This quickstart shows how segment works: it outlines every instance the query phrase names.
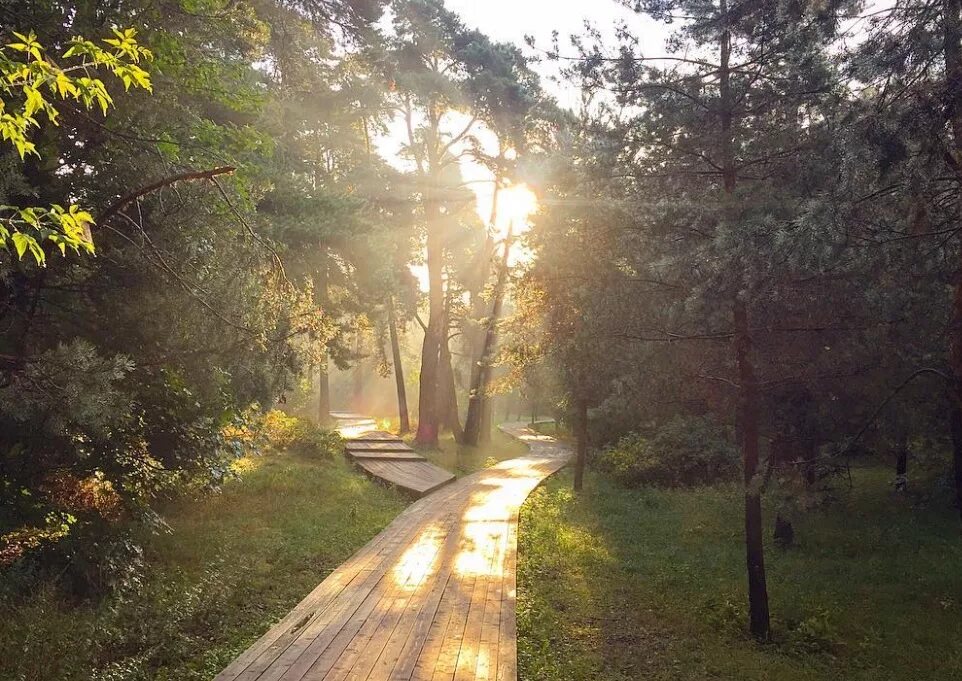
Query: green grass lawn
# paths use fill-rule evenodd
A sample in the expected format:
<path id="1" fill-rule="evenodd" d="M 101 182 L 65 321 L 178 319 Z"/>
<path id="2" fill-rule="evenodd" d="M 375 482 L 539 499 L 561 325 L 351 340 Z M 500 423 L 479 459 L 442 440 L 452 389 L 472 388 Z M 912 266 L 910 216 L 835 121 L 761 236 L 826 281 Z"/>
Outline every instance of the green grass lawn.
<path id="1" fill-rule="evenodd" d="M 241 460 L 240 477 L 227 483 L 219 493 L 181 501 L 168 507 L 164 515 L 173 532 L 145 538 L 147 569 L 143 590 L 129 595 L 117 593 L 98 605 L 66 603 L 53 588 L 41 589 L 27 597 L 0 594 L 0 680 L 134 681 L 144 679 L 180 681 L 212 678 L 340 564 L 394 518 L 409 503 L 403 496 L 378 486 L 352 470 L 340 455 L 328 460 L 284 453 Z"/>
<path id="2" fill-rule="evenodd" d="M 463 446 L 456 443 L 450 433 L 444 434 L 439 438 L 439 449 L 418 449 L 419 453 L 437 465 L 454 473 L 459 477 L 475 472 L 500 461 L 526 455 L 529 451 L 526 445 L 494 428 L 490 442 L 476 448 Z"/>
<path id="3" fill-rule="evenodd" d="M 524 507 L 521 520 L 518 606 L 520 678 L 526 681 L 714 679 L 763 680 L 956 681 L 962 677 L 962 545 L 958 517 L 944 494 L 921 504 L 892 496 L 890 470 L 856 469 L 854 490 L 840 484 L 834 503 L 794 519 L 797 546 L 784 551 L 768 543 L 766 553 L 775 643 L 754 644 L 744 633 L 745 586 L 740 492 L 736 486 L 693 490 L 625 490 L 597 473 L 589 476 L 585 496 L 576 499 L 570 491 L 570 473 L 561 473 L 533 494 Z M 765 538 L 770 540 L 772 515 L 769 511 Z"/>

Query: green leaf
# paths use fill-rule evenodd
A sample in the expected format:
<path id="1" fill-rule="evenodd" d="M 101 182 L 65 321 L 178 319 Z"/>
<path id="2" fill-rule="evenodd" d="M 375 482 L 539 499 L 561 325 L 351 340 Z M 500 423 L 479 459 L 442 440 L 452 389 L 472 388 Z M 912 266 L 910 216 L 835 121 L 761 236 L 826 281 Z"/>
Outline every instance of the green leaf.
<path id="1" fill-rule="evenodd" d="M 21 259 L 28 249 L 30 242 L 34 240 L 27 235 L 21 232 L 14 232 L 11 237 L 18 257 Z"/>

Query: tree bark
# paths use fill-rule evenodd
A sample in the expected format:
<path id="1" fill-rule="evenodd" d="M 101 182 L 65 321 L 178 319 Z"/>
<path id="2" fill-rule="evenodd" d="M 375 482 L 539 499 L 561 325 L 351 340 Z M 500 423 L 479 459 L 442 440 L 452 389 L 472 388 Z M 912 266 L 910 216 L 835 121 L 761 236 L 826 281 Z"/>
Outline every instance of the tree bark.
<path id="1" fill-rule="evenodd" d="M 952 131 L 951 150 L 957 164 L 962 163 L 962 0 L 943 0 L 944 49 L 946 78 L 945 89 L 946 113 Z M 953 401 L 950 419 L 953 448 L 953 460 L 956 502 L 962 518 L 962 259 L 956 274 L 952 315 L 950 360 L 953 377 L 952 395 Z"/>
<path id="2" fill-rule="evenodd" d="M 331 414 L 330 393 L 328 369 L 328 361 L 325 356 L 321 361 L 318 373 L 318 423 L 322 426 L 329 426 L 332 422 Z"/>
<path id="3" fill-rule="evenodd" d="M 950 408 L 950 424 L 953 454 L 953 462 L 955 485 L 955 501 L 961 517 L 962 515 L 962 411 L 959 407 L 958 396 L 954 395 L 955 400 Z"/>
<path id="4" fill-rule="evenodd" d="M 320 426 L 325 427 L 332 424 L 328 367 L 327 349 L 325 345 L 321 352 L 321 357 L 318 368 L 318 402 L 317 419 Z M 322 247 L 321 263 L 315 275 L 315 293 L 316 299 L 323 312 L 327 314 L 328 298 L 329 266 L 327 249 Z"/>
<path id="5" fill-rule="evenodd" d="M 493 417 L 495 402 L 495 396 L 489 395 L 483 399 L 482 406 L 481 425 L 478 442 L 481 445 L 487 444 L 491 442 L 493 426 Z"/>
<path id="6" fill-rule="evenodd" d="M 441 345 L 446 332 L 442 270 L 443 264 L 443 241 L 440 233 L 441 223 L 440 208 L 436 201 L 428 200 L 425 205 L 427 216 L 427 263 L 429 286 L 429 317 L 422 346 L 421 370 L 419 385 L 419 400 L 418 426 L 415 439 L 418 445 L 429 447 L 437 447 L 440 422 L 438 392 L 440 375 L 440 359 Z"/>
<path id="7" fill-rule="evenodd" d="M 587 453 L 588 441 L 587 401 L 582 399 L 578 399 L 575 406 L 576 411 L 575 416 L 576 438 L 577 442 L 575 468 L 574 473 L 574 488 L 575 492 L 581 492 L 583 488 L 583 484 Z"/>
<path id="8" fill-rule="evenodd" d="M 739 377 L 739 404 L 745 492 L 745 524 L 746 558 L 749 598 L 749 629 L 756 639 L 767 640 L 770 632 L 770 618 L 764 557 L 760 481 L 755 481 L 759 457 L 758 388 L 751 356 L 751 340 L 749 334 L 748 303 L 736 295 L 733 310 L 735 330 L 735 354 Z M 733 197 L 737 182 L 734 148 L 734 99 L 732 95 L 730 80 L 731 35 L 729 25 L 728 0 L 720 0 L 719 12 L 723 27 L 720 38 L 719 93 L 723 184 L 726 204 Z"/>
<path id="9" fill-rule="evenodd" d="M 364 410 L 364 400 L 363 389 L 364 385 L 363 366 L 363 361 L 361 357 L 362 346 L 360 326 L 355 327 L 355 341 L 354 346 L 355 364 L 352 373 L 352 409 L 356 412 L 361 414 Z"/>
<path id="10" fill-rule="evenodd" d="M 485 410 L 489 415 L 489 429 L 490 427 L 490 409 L 484 408 L 488 400 L 486 395 L 491 376 L 493 357 L 497 341 L 497 324 L 501 315 L 507 278 L 510 250 L 513 237 L 513 224 L 509 229 L 505 242 L 494 293 L 492 312 L 487 321 L 484 338 L 481 348 L 478 364 L 479 369 L 474 377 L 475 381 L 470 388 L 468 409 L 465 427 L 465 444 L 476 447 L 480 442 L 485 419 Z"/>
<path id="11" fill-rule="evenodd" d="M 907 473 L 908 445 L 905 437 L 899 437 L 897 442 L 896 463 L 896 473 L 894 487 L 897 492 L 903 492 L 907 491 L 908 483 Z"/>
<path id="12" fill-rule="evenodd" d="M 391 298 L 388 307 L 388 317 L 393 366 L 396 384 L 399 420 L 399 434 L 403 435 L 410 431 L 410 425 L 405 384 L 397 326 L 394 308 L 394 302 Z"/>
<path id="13" fill-rule="evenodd" d="M 734 308 L 736 356 L 740 383 L 741 443 L 743 459 L 745 494 L 745 531 L 749 602 L 749 622 L 751 634 L 762 641 L 769 637 L 770 619 L 764 558 L 760 481 L 756 479 L 759 457 L 759 437 L 757 384 L 751 357 L 751 344 L 747 308 L 744 302 L 736 301 Z"/>
<path id="14" fill-rule="evenodd" d="M 442 415 L 444 425 L 453 435 L 456 442 L 460 444 L 464 442 L 464 432 L 461 426 L 457 394 L 457 390 L 450 351 L 447 337 L 442 342 L 440 352 L 440 370 L 441 390 L 443 394 Z"/>

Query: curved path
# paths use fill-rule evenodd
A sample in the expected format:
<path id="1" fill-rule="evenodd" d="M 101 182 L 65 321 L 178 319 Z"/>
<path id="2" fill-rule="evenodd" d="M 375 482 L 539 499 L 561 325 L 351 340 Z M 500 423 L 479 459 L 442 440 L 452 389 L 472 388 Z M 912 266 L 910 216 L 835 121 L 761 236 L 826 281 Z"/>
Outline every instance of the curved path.
<path id="1" fill-rule="evenodd" d="M 567 464 L 570 453 L 566 447 L 519 424 L 507 424 L 501 429 L 527 443 L 531 453 L 462 478 L 407 507 L 391 524 L 326 579 L 291 612 L 216 677 L 216 681 L 423 680 L 515 680 L 517 658 L 515 622 L 517 526 L 519 508 L 531 491 L 545 478 Z"/>

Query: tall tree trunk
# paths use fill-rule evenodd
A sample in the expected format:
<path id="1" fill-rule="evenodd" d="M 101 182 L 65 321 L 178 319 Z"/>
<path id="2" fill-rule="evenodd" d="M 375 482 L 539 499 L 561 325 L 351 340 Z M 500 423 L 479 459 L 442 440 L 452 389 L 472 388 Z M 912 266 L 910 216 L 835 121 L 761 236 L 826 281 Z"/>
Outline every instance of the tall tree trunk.
<path id="1" fill-rule="evenodd" d="M 950 408 L 950 426 L 953 454 L 953 462 L 955 485 L 955 501 L 961 516 L 962 514 L 962 411 L 959 407 L 958 396 L 952 396 L 955 398 Z"/>
<path id="2" fill-rule="evenodd" d="M 456 442 L 463 443 L 464 439 L 464 432 L 461 426 L 457 394 L 457 390 L 450 351 L 447 338 L 442 341 L 440 352 L 440 374 L 442 398 L 443 402 L 441 409 L 443 409 L 442 417 L 444 426 L 452 432 Z"/>
<path id="3" fill-rule="evenodd" d="M 588 434 L 587 401 L 583 399 L 578 399 L 575 406 L 576 411 L 575 416 L 576 438 L 577 442 L 575 468 L 574 475 L 574 490 L 578 492 L 582 491 L 586 462 L 588 443 Z"/>
<path id="4" fill-rule="evenodd" d="M 416 441 L 420 446 L 437 447 L 440 422 L 438 391 L 440 375 L 440 355 L 442 342 L 446 333 L 442 268 L 443 268 L 443 241 L 440 233 L 441 225 L 440 207 L 435 199 L 429 199 L 425 205 L 427 216 L 427 263 L 429 286 L 429 317 L 422 347 L 421 369 L 419 385 L 419 409 Z"/>
<path id="5" fill-rule="evenodd" d="M 944 50 L 946 69 L 945 97 L 948 120 L 952 131 L 951 150 L 957 164 L 962 164 L 962 0 L 943 0 Z M 950 360 L 953 376 L 953 412 L 950 416 L 953 444 L 953 457 L 957 504 L 962 518 L 962 259 L 956 275 L 952 315 Z"/>
<path id="6" fill-rule="evenodd" d="M 908 457 L 908 446 L 907 439 L 904 435 L 900 434 L 896 442 L 896 472 L 894 485 L 896 492 L 906 492 L 908 487 L 907 467 Z"/>
<path id="7" fill-rule="evenodd" d="M 493 395 L 486 395 L 482 403 L 481 427 L 479 433 L 479 444 L 484 445 L 491 442 L 493 426 L 493 416 L 495 403 L 495 399 Z"/>
<path id="8" fill-rule="evenodd" d="M 399 420 L 399 434 L 407 434 L 410 430 L 410 425 L 405 384 L 397 326 L 394 308 L 394 301 L 390 298 L 388 306 L 388 317 L 393 366 L 396 384 Z"/>
<path id="9" fill-rule="evenodd" d="M 318 423 L 322 426 L 328 426 L 332 424 L 331 411 L 329 379 L 328 368 L 328 360 L 326 356 L 321 360 L 318 373 Z"/>
<path id="10" fill-rule="evenodd" d="M 770 630 L 770 617 L 764 556 L 760 481 L 756 481 L 759 453 L 758 390 L 751 354 L 747 301 L 738 299 L 737 294 L 733 306 L 735 332 L 734 348 L 739 378 L 739 418 L 745 491 L 745 533 L 749 604 L 749 627 L 753 636 L 760 640 L 768 639 Z M 719 12 L 723 27 L 720 37 L 719 92 L 723 185 L 726 205 L 732 201 L 737 182 L 737 169 L 735 164 L 734 123 L 734 103 L 730 81 L 731 34 L 729 28 L 729 15 L 728 0 L 720 0 Z"/>
<path id="11" fill-rule="evenodd" d="M 326 346 L 322 350 L 322 355 L 318 368 L 318 402 L 317 419 L 320 426 L 324 427 L 332 425 L 327 351 Z M 321 263 L 315 275 L 315 298 L 323 313 L 328 314 L 328 306 L 329 294 L 328 290 L 329 272 L 329 258 L 326 247 L 322 247 Z"/>
<path id="12" fill-rule="evenodd" d="M 352 373 L 352 408 L 355 412 L 361 413 L 365 410 L 363 390 L 364 385 L 363 362 L 361 355 L 362 349 L 361 330 L 359 324 L 355 330 L 355 341 L 354 345 L 355 363 Z"/>
<path id="13" fill-rule="evenodd" d="M 745 522 L 746 556 L 749 592 L 749 621 L 751 634 L 762 641 L 769 637 L 770 619 L 764 558 L 760 480 L 756 479 L 759 457 L 759 440 L 757 384 L 751 357 L 751 343 L 747 310 L 744 302 L 736 301 L 734 308 L 735 330 L 735 347 L 740 387 L 741 432 L 740 436 L 743 459 L 745 494 Z"/>
<path id="14" fill-rule="evenodd" d="M 477 446 L 481 440 L 481 433 L 484 424 L 485 404 L 488 400 L 486 395 L 491 378 L 493 358 L 497 340 L 497 324 L 501 315 L 507 278 L 511 244 L 513 239 L 513 225 L 510 225 L 505 241 L 494 294 L 492 312 L 487 322 L 484 339 L 481 349 L 476 378 L 470 389 L 468 410 L 465 428 L 465 443 L 472 446 Z"/>

